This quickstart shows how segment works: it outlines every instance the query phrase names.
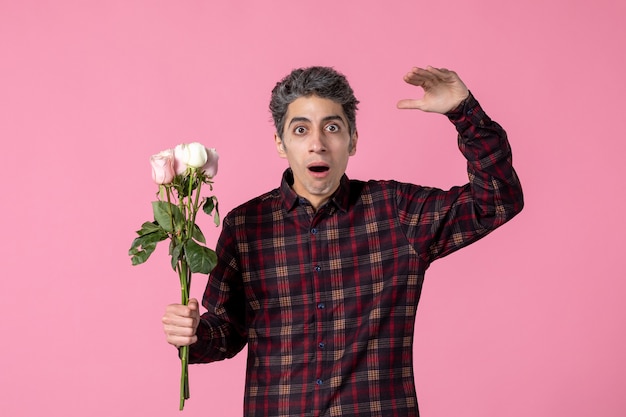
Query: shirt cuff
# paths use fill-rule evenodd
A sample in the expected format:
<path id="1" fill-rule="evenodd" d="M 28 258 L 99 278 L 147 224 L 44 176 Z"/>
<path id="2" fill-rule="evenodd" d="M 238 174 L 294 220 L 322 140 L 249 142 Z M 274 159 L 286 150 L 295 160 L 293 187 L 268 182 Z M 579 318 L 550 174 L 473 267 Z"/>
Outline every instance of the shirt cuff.
<path id="1" fill-rule="evenodd" d="M 463 132 L 471 126 L 478 126 L 483 127 L 491 123 L 491 119 L 486 114 L 478 102 L 470 91 L 468 97 L 464 100 L 455 108 L 445 114 L 454 125 L 459 133 Z"/>

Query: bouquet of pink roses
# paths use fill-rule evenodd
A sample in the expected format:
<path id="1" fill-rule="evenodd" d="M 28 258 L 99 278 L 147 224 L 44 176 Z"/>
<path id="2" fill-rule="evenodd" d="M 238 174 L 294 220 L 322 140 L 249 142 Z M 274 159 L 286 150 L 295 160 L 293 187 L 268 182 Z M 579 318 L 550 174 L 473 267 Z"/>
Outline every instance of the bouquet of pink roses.
<path id="1" fill-rule="evenodd" d="M 171 266 L 178 274 L 181 287 L 181 303 L 187 306 L 192 273 L 208 274 L 214 267 L 217 261 L 216 253 L 207 247 L 205 237 L 196 223 L 196 216 L 201 207 L 207 215 L 213 215 L 215 226 L 219 225 L 218 203 L 216 196 L 200 197 L 202 185 L 207 184 L 212 191 L 212 178 L 216 175 L 219 157 L 215 149 L 207 149 L 202 144 L 195 142 L 188 144 L 181 144 L 172 149 L 165 150 L 151 157 L 152 173 L 153 180 L 159 185 L 157 200 L 152 202 L 154 221 L 145 222 L 137 232 L 138 236 L 132 243 L 129 253 L 133 265 L 144 263 L 151 255 L 159 242 L 169 239 L 169 253 L 171 257 Z M 189 351 L 187 346 L 182 346 L 180 350 L 181 365 L 180 410 L 183 410 L 185 400 L 189 398 L 188 365 Z"/>

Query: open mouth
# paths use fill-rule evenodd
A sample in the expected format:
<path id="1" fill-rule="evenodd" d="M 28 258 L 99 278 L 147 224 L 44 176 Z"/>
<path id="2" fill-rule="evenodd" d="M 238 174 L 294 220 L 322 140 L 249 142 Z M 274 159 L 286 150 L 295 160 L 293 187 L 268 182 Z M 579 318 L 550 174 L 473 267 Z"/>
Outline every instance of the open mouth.
<path id="1" fill-rule="evenodd" d="M 325 166 L 310 166 L 308 169 L 313 172 L 317 173 L 321 173 L 325 172 L 329 170 L 329 167 Z"/>

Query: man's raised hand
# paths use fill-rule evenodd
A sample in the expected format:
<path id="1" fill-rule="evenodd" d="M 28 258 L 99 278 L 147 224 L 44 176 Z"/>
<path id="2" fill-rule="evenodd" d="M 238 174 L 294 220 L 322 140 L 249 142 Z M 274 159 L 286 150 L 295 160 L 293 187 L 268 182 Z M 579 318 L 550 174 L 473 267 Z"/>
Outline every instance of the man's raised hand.
<path id="1" fill-rule="evenodd" d="M 469 90 L 454 71 L 451 71 L 444 68 L 434 68 L 429 66 L 424 69 L 416 67 L 414 68 L 404 76 L 404 81 L 412 85 L 422 87 L 424 91 L 424 96 L 420 99 L 403 99 L 398 102 L 397 107 L 401 109 L 418 109 L 426 112 L 445 113 L 455 108 L 464 100 L 469 96 Z"/>

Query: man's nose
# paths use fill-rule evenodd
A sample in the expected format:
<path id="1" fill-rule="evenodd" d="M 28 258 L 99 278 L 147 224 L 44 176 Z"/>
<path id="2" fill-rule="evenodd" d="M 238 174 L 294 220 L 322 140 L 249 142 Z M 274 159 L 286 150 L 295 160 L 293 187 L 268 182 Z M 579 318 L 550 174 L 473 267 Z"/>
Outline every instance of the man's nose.
<path id="1" fill-rule="evenodd" d="M 323 131 L 315 131 L 310 137 L 309 147 L 309 151 L 317 153 L 326 151 L 326 139 L 325 135 Z"/>

